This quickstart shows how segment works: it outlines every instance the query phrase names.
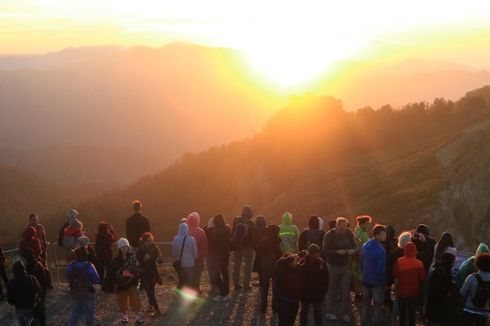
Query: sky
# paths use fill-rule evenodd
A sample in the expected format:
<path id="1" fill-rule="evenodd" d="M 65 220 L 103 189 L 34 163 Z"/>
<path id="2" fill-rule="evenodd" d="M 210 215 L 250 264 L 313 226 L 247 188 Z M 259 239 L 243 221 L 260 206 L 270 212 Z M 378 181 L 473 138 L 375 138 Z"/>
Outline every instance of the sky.
<path id="1" fill-rule="evenodd" d="M 451 61 L 478 67 L 490 66 L 488 59 L 490 51 L 490 1 L 386 1 L 283 1 L 248 0 L 175 1 L 149 0 L 130 1 L 72 0 L 0 0 L 0 54 L 42 53 L 60 50 L 67 47 L 110 45 L 132 46 L 137 45 L 160 47 L 168 43 L 181 41 L 214 46 L 232 47 L 241 50 L 252 69 L 272 79 L 288 84 L 300 83 L 329 71 L 336 60 L 367 58 L 374 60 L 397 60 L 401 58 L 422 57 L 426 59 Z"/>

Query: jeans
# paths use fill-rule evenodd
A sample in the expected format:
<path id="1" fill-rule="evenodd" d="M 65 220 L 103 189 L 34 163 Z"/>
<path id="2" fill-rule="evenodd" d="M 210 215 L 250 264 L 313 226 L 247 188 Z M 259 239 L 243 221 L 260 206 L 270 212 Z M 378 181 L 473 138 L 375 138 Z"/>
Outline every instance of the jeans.
<path id="1" fill-rule="evenodd" d="M 84 299 L 77 299 L 73 300 L 72 308 L 72 312 L 69 325 L 74 326 L 78 325 L 83 316 L 85 320 L 85 325 L 90 326 L 95 326 L 95 318 L 94 314 L 95 310 L 95 293 L 88 293 Z"/>
<path id="2" fill-rule="evenodd" d="M 341 295 L 341 303 L 340 312 L 343 314 L 348 314 L 350 311 L 350 289 L 351 277 L 349 265 L 340 267 L 327 264 L 328 268 L 329 276 L 329 282 L 327 298 L 327 313 L 334 313 L 337 301 L 337 297 L 339 290 Z"/>
<path id="3" fill-rule="evenodd" d="M 372 300 L 374 303 L 374 323 L 377 324 L 381 322 L 382 318 L 382 312 L 384 301 L 385 290 L 385 286 L 372 286 L 374 287 L 363 285 L 363 295 L 361 311 L 361 321 L 365 324 L 368 320 L 368 316 Z"/>
<path id="4" fill-rule="evenodd" d="M 310 305 L 313 307 L 313 311 L 314 315 L 315 323 L 316 326 L 321 326 L 323 325 L 322 314 L 322 302 L 314 302 L 316 303 L 302 301 L 301 303 L 300 320 L 300 326 L 304 326 L 308 325 L 308 317 Z"/>
<path id="5" fill-rule="evenodd" d="M 20 326 L 39 326 L 39 322 L 37 318 L 34 317 L 34 314 L 33 309 L 16 308 L 16 316 Z"/>
<path id="6" fill-rule="evenodd" d="M 141 282 L 141 284 L 147 295 L 149 303 L 149 306 L 153 307 L 154 309 L 158 311 L 159 307 L 155 297 L 155 282 L 148 280 L 144 277 L 142 277 Z"/>
<path id="7" fill-rule="evenodd" d="M 227 296 L 229 293 L 229 272 L 228 268 L 229 264 L 229 255 L 225 255 L 227 256 L 217 257 L 214 261 L 215 265 L 214 268 L 213 283 L 217 286 L 219 290 L 220 296 Z"/>
<path id="8" fill-rule="evenodd" d="M 243 282 L 243 287 L 250 287 L 250 283 L 252 270 L 253 260 L 253 254 L 254 252 L 252 248 L 248 247 L 243 247 L 245 248 L 236 249 L 234 255 L 234 267 L 233 280 L 235 288 L 240 286 L 240 272 L 243 259 L 245 263 L 245 268 Z"/>
<path id="9" fill-rule="evenodd" d="M 276 286 L 274 278 L 272 274 L 262 272 L 260 273 L 259 274 L 260 282 L 261 304 L 261 311 L 265 312 L 267 310 L 268 302 L 268 294 L 271 281 L 272 279 L 272 308 L 273 312 L 278 310 L 277 304 L 278 305 L 277 301 Z"/>
<path id="10" fill-rule="evenodd" d="M 278 326 L 294 326 L 295 321 L 299 308 L 299 301 L 288 300 L 282 297 L 278 299 Z"/>
<path id="11" fill-rule="evenodd" d="M 399 325 L 402 326 L 415 326 L 416 324 L 416 310 L 417 306 L 418 298 L 408 299 L 401 298 L 397 298 L 398 303 L 399 317 Z M 408 319 L 408 324 L 407 322 Z"/>
<path id="12" fill-rule="evenodd" d="M 463 314 L 464 325 L 471 326 L 486 326 L 487 324 L 487 318 L 485 315 L 473 314 L 465 311 Z"/>

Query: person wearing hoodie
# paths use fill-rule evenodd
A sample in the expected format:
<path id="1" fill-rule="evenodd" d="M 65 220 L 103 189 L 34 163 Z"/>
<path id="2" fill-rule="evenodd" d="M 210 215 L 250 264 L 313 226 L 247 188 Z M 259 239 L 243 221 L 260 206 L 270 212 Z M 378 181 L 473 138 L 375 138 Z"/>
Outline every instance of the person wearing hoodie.
<path id="1" fill-rule="evenodd" d="M 397 259 L 393 269 L 395 280 L 396 288 L 395 292 L 397 297 L 399 316 L 399 325 L 404 326 L 406 325 L 411 326 L 416 326 L 416 310 L 418 299 L 421 293 L 422 285 L 426 277 L 425 269 L 422 262 L 416 258 L 417 252 L 416 245 L 412 242 L 408 242 L 404 247 L 404 256 Z"/>
<path id="2" fill-rule="evenodd" d="M 71 315 L 69 325 L 74 326 L 78 325 L 84 314 L 85 325 L 90 326 L 95 326 L 95 307 L 96 291 L 94 285 L 96 284 L 100 284 L 100 277 L 92 263 L 88 261 L 88 252 L 86 247 L 80 246 L 74 252 L 75 256 L 75 260 L 70 263 L 67 267 L 67 278 L 69 282 L 71 294 L 73 299 Z"/>
<path id="3" fill-rule="evenodd" d="M 382 322 L 382 310 L 384 302 L 384 296 L 386 284 L 386 252 L 382 244 L 386 241 L 386 227 L 382 225 L 376 225 L 373 229 L 374 238 L 370 239 L 361 247 L 360 254 L 360 268 L 362 272 L 363 291 L 363 295 L 361 311 L 361 324 L 367 324 L 369 321 L 368 315 L 372 300 L 374 304 L 373 316 L 374 324 L 377 325 Z"/>
<path id="4" fill-rule="evenodd" d="M 193 287 L 193 276 L 195 264 L 198 254 L 195 238 L 189 235 L 189 226 L 185 223 L 179 223 L 178 234 L 172 239 L 172 255 L 175 267 L 175 262 L 179 262 L 180 267 L 177 271 L 179 280 L 176 288 L 181 289 L 184 287 Z"/>
<path id="5" fill-rule="evenodd" d="M 232 233 L 232 250 L 234 250 L 234 260 L 233 281 L 235 290 L 239 290 L 243 289 L 247 290 L 251 289 L 250 283 L 253 266 L 254 254 L 253 245 L 255 237 L 255 224 L 252 220 L 253 216 L 253 211 L 251 206 L 245 206 L 242 211 L 241 216 L 237 217 L 233 220 Z M 245 268 L 243 278 L 243 288 L 240 282 L 240 274 L 242 263 L 244 261 Z"/>
<path id="6" fill-rule="evenodd" d="M 74 250 L 77 246 L 77 239 L 84 235 L 83 230 L 82 232 L 83 227 L 83 223 L 78 219 L 78 212 L 73 210 L 69 223 L 69 224 L 64 230 L 63 242 L 63 246 L 65 253 L 65 255 L 67 262 L 71 262 L 74 258 Z"/>
<path id="7" fill-rule="evenodd" d="M 309 217 L 308 228 L 304 229 L 299 236 L 298 245 L 298 250 L 307 250 L 308 246 L 313 243 L 317 245 L 317 246 L 321 248 L 323 242 L 323 238 L 325 233 L 320 227 L 320 218 L 315 215 Z"/>
<path id="8" fill-rule="evenodd" d="M 112 247 L 116 240 L 116 235 L 111 225 L 106 222 L 100 222 L 98 226 L 98 231 L 96 235 L 95 249 L 95 253 L 97 258 L 97 262 L 96 267 L 98 272 L 101 279 L 101 284 L 103 284 L 107 273 L 109 272 L 110 267 L 113 257 L 113 251 Z"/>
<path id="9" fill-rule="evenodd" d="M 266 236 L 261 238 L 257 245 L 257 266 L 260 284 L 261 302 L 261 312 L 265 314 L 268 304 L 268 295 L 270 286 L 272 281 L 273 296 L 272 297 L 272 308 L 275 313 L 277 310 L 277 299 L 275 279 L 276 275 L 276 263 L 282 254 L 280 247 L 279 226 L 272 224 L 267 227 L 266 232 Z"/>
<path id="10" fill-rule="evenodd" d="M 214 271 L 211 277 L 213 283 L 217 286 L 219 293 L 214 299 L 216 301 L 229 301 L 229 273 L 228 269 L 231 245 L 231 230 L 230 226 L 226 224 L 222 215 L 218 214 L 213 219 L 214 226 L 213 231 L 209 240 L 209 253 L 212 258 L 210 261 L 213 266 L 212 270 Z"/>
<path id="11" fill-rule="evenodd" d="M 430 230 L 428 226 L 424 224 L 419 224 L 417 227 L 415 232 L 412 238 L 412 242 L 414 242 L 417 248 L 417 258 L 423 262 L 426 272 L 428 272 L 430 268 L 434 255 L 434 249 L 436 242 L 430 235 Z"/>
<path id="12" fill-rule="evenodd" d="M 258 262 L 257 257 L 259 253 L 257 251 L 257 246 L 261 239 L 267 236 L 267 223 L 266 219 L 262 214 L 255 219 L 255 225 L 256 225 L 253 243 L 253 247 L 255 254 L 252 271 L 258 273 Z M 260 276 L 259 278 L 259 287 L 260 285 Z"/>
<path id="13" fill-rule="evenodd" d="M 478 271 L 468 276 L 463 285 L 460 292 L 464 300 L 464 307 L 463 311 L 464 325 L 473 326 L 486 326 L 490 310 L 489 302 L 490 298 L 490 253 L 482 253 L 477 256 L 475 260 L 475 264 Z"/>
<path id="14" fill-rule="evenodd" d="M 36 229 L 36 235 L 39 241 L 41 248 L 41 252 L 40 256 L 42 264 L 46 267 L 47 251 L 47 244 L 46 233 L 44 228 L 42 224 L 39 224 L 39 219 L 37 215 L 38 214 L 30 214 L 29 217 L 29 223 L 27 227 L 32 227 Z"/>
<path id="15" fill-rule="evenodd" d="M 71 221 L 78 217 L 79 215 L 78 211 L 74 209 L 70 209 L 65 212 L 65 216 L 66 220 L 65 222 L 60 229 L 58 233 L 58 235 L 57 242 L 59 247 L 63 247 L 64 233 L 65 229 L 69 226 Z"/>
<path id="16" fill-rule="evenodd" d="M 277 285 L 278 307 L 278 326 L 293 326 L 298 312 L 301 298 L 303 282 L 303 275 L 304 257 L 306 253 L 302 252 L 299 254 L 286 253 L 278 260 L 276 265 L 277 273 Z"/>
<path id="17" fill-rule="evenodd" d="M 341 304 L 340 311 L 344 322 L 350 322 L 351 318 L 349 314 L 350 310 L 350 282 L 351 278 L 349 265 L 352 256 L 355 254 L 357 246 L 354 234 L 348 227 L 348 219 L 339 216 L 336 220 L 336 227 L 330 230 L 325 234 L 323 242 L 322 252 L 327 262 L 329 277 L 329 281 L 327 297 L 327 319 L 330 321 L 336 321 L 337 317 L 334 312 L 337 301 L 338 292 L 340 291 L 341 297 Z"/>
<path id="18" fill-rule="evenodd" d="M 118 252 L 111 265 L 111 271 L 106 282 L 111 285 L 104 286 L 108 290 L 114 288 L 116 292 L 117 305 L 121 314 L 121 322 L 125 324 L 129 322 L 128 314 L 127 314 L 130 309 L 134 312 L 137 324 L 143 324 L 144 320 L 140 315 L 141 303 L 137 287 L 140 276 L 140 267 L 135 255 L 132 251 L 128 239 L 122 238 L 117 241 Z"/>
<path id="19" fill-rule="evenodd" d="M 5 270 L 6 257 L 4 253 L 2 248 L 0 246 L 0 277 L 1 279 L 4 283 L 5 289 L 7 286 L 9 281 Z M 2 301 L 6 300 L 6 296 L 4 292 L 4 289 L 0 280 L 0 301 Z"/>
<path id="20" fill-rule="evenodd" d="M 40 298 L 39 303 L 34 311 L 35 315 L 38 319 L 41 326 L 47 325 L 46 324 L 45 307 L 44 302 L 45 304 L 46 291 L 49 287 L 49 283 L 48 270 L 43 266 L 41 262 L 36 259 L 34 251 L 30 248 L 26 248 L 19 252 L 25 266 L 27 274 L 34 276 L 38 281 L 41 287 L 42 293 L 43 294 Z"/>
<path id="21" fill-rule="evenodd" d="M 163 285 L 157 266 L 157 262 L 161 254 L 160 250 L 154 243 L 154 236 L 148 232 L 141 235 L 139 250 L 135 253 L 141 269 L 141 285 L 146 291 L 149 303 L 149 312 L 153 318 L 160 315 L 160 309 L 155 297 L 155 284 Z"/>
<path id="22" fill-rule="evenodd" d="M 316 243 L 311 243 L 308 247 L 308 254 L 305 258 L 305 265 L 302 267 L 303 283 L 301 298 L 300 325 L 304 326 L 308 325 L 308 317 L 310 304 L 313 308 L 314 317 L 316 326 L 320 326 L 323 325 L 322 312 L 322 305 L 325 299 L 325 295 L 328 287 L 328 269 L 325 261 L 320 257 L 321 253 L 320 247 Z"/>
<path id="23" fill-rule="evenodd" d="M 205 231 L 200 227 L 200 215 L 196 212 L 192 212 L 187 216 L 186 222 L 189 227 L 189 235 L 195 239 L 198 253 L 195 264 L 193 275 L 193 285 L 195 289 L 199 291 L 201 280 L 202 273 L 204 269 L 204 265 L 205 259 L 207 255 L 208 249 L 208 242 Z"/>
<path id="24" fill-rule="evenodd" d="M 282 224 L 279 225 L 280 231 L 279 235 L 281 239 L 281 249 L 283 253 L 298 253 L 298 241 L 300 232 L 297 226 L 293 224 L 293 217 L 291 213 L 285 212 L 282 217 Z"/>
<path id="25" fill-rule="evenodd" d="M 213 297 L 219 296 L 219 291 L 214 279 L 218 269 L 217 262 L 216 253 L 212 250 L 211 245 L 212 240 L 214 232 L 214 217 L 211 217 L 206 225 L 202 226 L 206 236 L 208 248 L 208 253 L 206 257 L 206 264 L 208 273 L 208 277 L 210 285 L 210 290 L 209 295 Z"/>
<path id="26" fill-rule="evenodd" d="M 41 256 L 42 251 L 41 246 L 41 245 L 38 238 L 37 237 L 37 232 L 35 228 L 30 226 L 29 226 L 23 231 L 22 235 L 22 239 L 19 243 L 19 251 L 24 251 L 28 249 L 29 247 L 34 253 L 35 259 L 41 262 L 42 261 Z"/>
<path id="27" fill-rule="evenodd" d="M 126 232 L 127 238 L 133 250 L 137 251 L 141 235 L 146 232 L 151 232 L 150 221 L 148 217 L 142 215 L 142 203 L 138 200 L 134 200 L 131 205 L 134 213 L 126 219 Z"/>
<path id="28" fill-rule="evenodd" d="M 354 230 L 355 240 L 356 238 L 357 247 L 359 248 L 370 239 L 370 234 L 372 234 L 372 230 L 373 226 L 372 221 L 372 217 L 368 215 L 362 215 L 356 217 L 356 226 Z M 352 276 L 352 285 L 355 295 L 356 300 L 360 300 L 362 296 L 362 273 L 360 269 L 359 262 L 359 252 L 356 252 L 353 256 L 351 261 L 350 268 Z"/>
<path id="29" fill-rule="evenodd" d="M 440 261 L 440 257 L 442 253 L 447 252 L 457 252 L 456 248 L 455 248 L 452 236 L 449 232 L 444 232 L 442 235 L 440 241 L 435 244 L 434 249 L 434 256 L 431 264 L 430 269 L 437 263 Z"/>
<path id="30" fill-rule="evenodd" d="M 39 283 L 35 277 L 27 274 L 25 267 L 22 261 L 17 261 L 13 267 L 14 278 L 9 282 L 7 287 L 8 293 L 7 299 L 10 304 L 15 306 L 16 312 L 16 316 L 20 326 L 39 326 L 39 320 L 35 316 L 35 310 L 39 304 L 40 299 L 43 295 L 43 292 Z"/>
<path id="31" fill-rule="evenodd" d="M 475 264 L 476 258 L 479 254 L 486 253 L 490 253 L 490 249 L 486 244 L 482 243 L 480 243 L 477 247 L 476 251 L 474 256 L 472 256 L 464 261 L 461 265 L 458 272 L 456 285 L 457 289 L 460 289 L 468 276 L 472 274 L 477 272 L 477 270 Z"/>

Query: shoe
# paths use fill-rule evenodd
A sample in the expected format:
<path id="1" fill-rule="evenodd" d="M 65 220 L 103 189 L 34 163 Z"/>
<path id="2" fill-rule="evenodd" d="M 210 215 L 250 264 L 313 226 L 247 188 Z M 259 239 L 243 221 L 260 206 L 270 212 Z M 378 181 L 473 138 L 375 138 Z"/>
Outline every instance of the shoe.
<path id="1" fill-rule="evenodd" d="M 230 300 L 230 296 L 228 295 L 224 296 L 222 296 L 221 299 L 221 301 L 225 302 Z"/>
<path id="2" fill-rule="evenodd" d="M 127 315 L 123 315 L 121 319 L 121 323 L 125 324 L 129 323 L 129 319 Z"/>
<path id="3" fill-rule="evenodd" d="M 343 321 L 347 323 L 351 322 L 351 317 L 348 315 L 343 315 L 342 318 Z"/>
<path id="4" fill-rule="evenodd" d="M 336 315 L 331 313 L 327 313 L 326 316 L 327 320 L 332 321 L 336 321 L 337 319 Z"/>
<path id="5" fill-rule="evenodd" d="M 144 319 L 142 317 L 138 316 L 137 315 L 136 324 L 140 324 L 140 325 L 144 323 Z"/>

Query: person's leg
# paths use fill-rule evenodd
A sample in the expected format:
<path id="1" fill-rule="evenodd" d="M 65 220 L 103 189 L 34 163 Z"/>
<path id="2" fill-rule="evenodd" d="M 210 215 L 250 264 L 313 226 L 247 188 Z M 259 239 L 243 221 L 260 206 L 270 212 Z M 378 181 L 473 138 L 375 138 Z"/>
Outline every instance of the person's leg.
<path id="1" fill-rule="evenodd" d="M 243 283 L 244 288 L 250 288 L 250 284 L 252 271 L 253 263 L 253 256 L 254 252 L 252 248 L 245 248 L 243 249 L 244 253 L 245 266 L 244 277 L 244 285 Z"/>
<path id="2" fill-rule="evenodd" d="M 129 309 L 128 299 L 129 301 L 128 294 L 128 290 L 124 290 L 120 291 L 117 291 L 116 294 L 116 299 L 120 314 L 126 315 Z"/>
<path id="3" fill-rule="evenodd" d="M 401 298 L 397 298 L 399 315 L 399 325 L 401 326 L 405 326 L 407 325 L 406 320 L 407 322 L 407 316 L 410 313 L 408 309 L 409 301 L 409 300 Z"/>
<path id="4" fill-rule="evenodd" d="M 349 315 L 351 311 L 351 307 L 350 300 L 351 302 L 350 291 L 350 286 L 351 280 L 349 266 L 339 268 L 340 278 L 341 303 L 341 308 L 340 310 L 342 315 Z"/>
<path id="5" fill-rule="evenodd" d="M 152 307 L 155 311 L 159 311 L 159 307 L 155 296 L 155 282 L 151 282 L 147 281 L 146 290 L 150 307 Z"/>
<path id="6" fill-rule="evenodd" d="M 299 307 L 299 301 L 294 301 L 289 304 L 288 311 L 289 311 L 288 318 L 288 326 L 294 326 L 296 318 L 298 313 Z"/>
<path id="7" fill-rule="evenodd" d="M 196 260 L 196 264 L 194 270 L 193 283 L 193 287 L 198 291 L 200 291 L 200 286 L 202 273 L 204 269 L 204 261 L 200 259 L 198 260 Z"/>
<path id="8" fill-rule="evenodd" d="M 362 295 L 361 316 L 361 324 L 365 325 L 369 320 L 369 312 L 371 304 L 372 298 L 373 289 L 369 288 L 364 285 L 362 287 Z"/>
<path id="9" fill-rule="evenodd" d="M 406 305 L 407 314 L 408 318 L 408 325 L 411 326 L 415 326 L 416 324 L 416 313 L 417 303 L 417 299 L 409 299 L 411 300 L 407 300 Z"/>
<path id="10" fill-rule="evenodd" d="M 262 273 L 260 274 L 261 278 L 260 282 L 261 286 L 260 288 L 261 294 L 261 310 L 262 312 L 266 312 L 268 303 L 268 295 L 270 283 L 270 277 L 271 276 L 266 273 Z"/>
<path id="11" fill-rule="evenodd" d="M 34 320 L 33 313 L 32 309 L 16 309 L 16 316 L 20 326 L 25 326 L 38 325 L 37 321 Z"/>
<path id="12" fill-rule="evenodd" d="M 78 300 L 74 299 L 73 301 L 72 299 L 72 308 L 71 315 L 69 323 L 70 326 L 74 326 L 78 325 L 82 315 L 83 309 L 83 300 Z"/>
<path id="13" fill-rule="evenodd" d="M 135 287 L 130 287 L 128 290 L 128 294 L 130 306 L 132 311 L 137 315 L 139 315 L 141 307 L 141 304 L 137 287 L 133 286 Z"/>
<path id="14" fill-rule="evenodd" d="M 279 298 L 278 301 L 278 326 L 285 326 L 286 324 L 286 315 L 288 307 L 287 308 L 286 303 L 283 299 Z"/>
<path id="15" fill-rule="evenodd" d="M 86 326 L 95 326 L 95 305 L 96 297 L 95 293 L 89 293 L 86 298 L 85 297 L 84 304 L 85 316 Z"/>
<path id="16" fill-rule="evenodd" d="M 315 324 L 317 326 L 321 326 L 323 325 L 322 308 L 322 302 L 315 302 L 317 303 L 313 303 L 313 309 Z"/>
<path id="17" fill-rule="evenodd" d="M 5 288 L 7 287 L 9 281 L 5 270 L 5 266 L 1 263 L 0 264 L 0 278 L 3 280 Z M 0 281 L 0 294 L 3 293 L 3 289 Z"/>
<path id="18" fill-rule="evenodd" d="M 300 324 L 301 326 L 305 326 L 308 325 L 308 316 L 310 303 L 303 301 L 301 301 L 300 318 Z"/>
<path id="19" fill-rule="evenodd" d="M 278 290 L 277 280 L 276 276 L 272 276 L 274 277 L 271 277 L 272 287 L 272 307 L 273 313 L 277 313 L 278 311 L 278 299 L 279 301 Z"/>
<path id="20" fill-rule="evenodd" d="M 235 289 L 240 287 L 240 273 L 243 256 L 242 251 L 242 249 L 236 249 L 234 255 L 234 268 L 233 279 Z"/>
<path id="21" fill-rule="evenodd" d="M 220 294 L 223 296 L 227 296 L 229 293 L 229 255 L 227 255 L 221 259 L 221 264 L 220 268 L 222 281 L 223 281 L 222 290 L 223 290 Z"/>
<path id="22" fill-rule="evenodd" d="M 336 300 L 339 289 L 340 273 L 339 275 L 338 270 L 335 266 L 329 265 L 328 266 L 329 278 L 329 282 L 327 296 L 327 313 L 330 314 L 334 314 L 335 310 Z"/>
<path id="23" fill-rule="evenodd" d="M 374 319 L 375 323 L 380 324 L 382 323 L 383 310 L 383 306 L 385 301 L 385 287 L 383 286 L 378 286 L 374 288 L 373 287 L 373 291 L 374 313 Z"/>

